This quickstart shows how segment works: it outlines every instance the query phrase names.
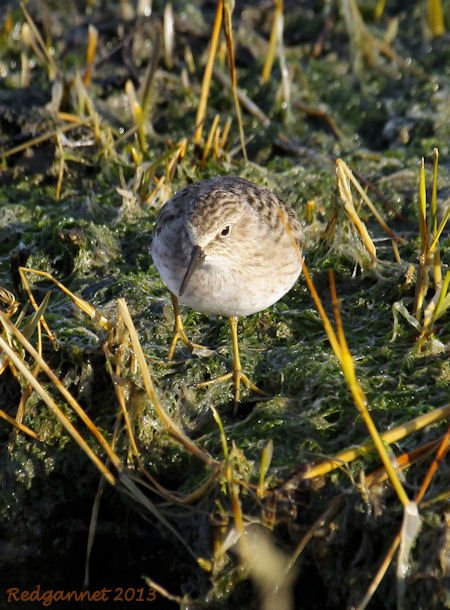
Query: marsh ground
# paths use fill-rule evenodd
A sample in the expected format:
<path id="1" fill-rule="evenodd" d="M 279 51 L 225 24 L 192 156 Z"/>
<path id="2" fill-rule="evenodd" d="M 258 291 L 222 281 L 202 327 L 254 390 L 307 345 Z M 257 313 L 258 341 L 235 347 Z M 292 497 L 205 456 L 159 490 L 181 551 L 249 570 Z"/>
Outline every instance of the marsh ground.
<path id="1" fill-rule="evenodd" d="M 140 16 L 132 2 L 26 2 L 29 20 L 17 2 L 3 2 L 0 17 L 0 286 L 16 295 L 25 318 L 12 317 L 22 329 L 33 312 L 17 271 L 20 264 L 49 273 L 115 323 L 117 298 L 126 299 L 163 406 L 196 445 L 224 464 L 223 438 L 228 442 L 228 463 L 240 493 L 234 498 L 229 474 L 223 470 L 190 504 L 161 497 L 153 487 L 145 492 L 197 557 L 205 560 L 200 567 L 164 526 L 129 497 L 108 485 L 103 488 L 90 566 L 90 588 L 141 587 L 144 573 L 171 592 L 212 608 L 254 608 L 257 586 L 232 550 L 219 557 L 220 540 L 236 523 L 236 500 L 247 522 L 261 522 L 272 531 L 274 543 L 288 556 L 321 515 L 327 515 L 298 560 L 292 588 L 296 609 L 350 608 L 361 599 L 401 522 L 402 508 L 389 483 L 370 484 L 366 476 L 380 466 L 375 450 L 323 477 L 303 481 L 304 469 L 366 440 L 369 434 L 352 400 L 304 280 L 271 309 L 241 321 L 240 336 L 244 368 L 271 397 L 263 400 L 248 394 L 234 416 L 229 385 L 196 390 L 196 384 L 228 370 L 230 345 L 226 321 L 184 311 L 189 336 L 213 349 L 194 357 L 181 346 L 173 363 L 164 362 L 173 327 L 168 295 L 152 263 L 149 247 L 158 208 L 185 183 L 218 174 L 236 174 L 272 188 L 295 207 L 307 230 L 306 262 L 327 311 L 331 315 L 328 270 L 334 271 L 346 338 L 377 429 L 385 431 L 448 404 L 450 320 L 447 312 L 437 321 L 418 350 L 418 330 L 399 314 L 395 333 L 395 303 L 413 313 L 420 245 L 418 209 L 419 160 L 425 157 L 427 183 L 430 188 L 434 147 L 440 150 L 436 218 L 444 217 L 449 204 L 449 105 L 450 49 L 448 33 L 433 37 L 427 24 L 425 2 L 388 2 L 381 17 L 375 19 L 376 2 L 359 3 L 366 31 L 356 17 L 345 19 L 346 2 L 289 2 L 284 3 L 284 35 L 267 82 L 260 80 L 275 12 L 271 2 L 235 2 L 233 25 L 238 86 L 258 108 L 241 105 L 248 162 L 243 158 L 231 92 L 225 84 L 228 51 L 222 34 L 207 104 L 202 141 L 194 143 L 196 116 L 216 3 L 173 1 L 173 48 L 170 52 L 170 15 L 167 3 L 157 1 Z M 82 589 L 88 529 L 101 475 L 23 378 L 6 366 L 0 383 L 0 408 L 15 418 L 19 403 L 24 409 L 23 422 L 37 434 L 38 440 L 16 432 L 4 421 L 1 430 L 1 510 L 2 587 Z M 33 275 L 32 289 L 38 303 L 52 290 L 44 316 L 57 339 L 57 348 L 43 335 L 43 356 L 109 440 L 119 411 L 114 383 L 124 386 L 142 466 L 181 501 L 211 473 L 209 467 L 168 437 L 144 391 L 132 357 L 120 374 L 110 375 L 103 345 L 119 348 L 104 329 L 81 313 L 64 294 L 47 281 Z M 421 525 L 406 582 L 405 609 L 449 608 L 448 464 L 442 463 L 425 498 Z M 335 179 L 336 158 L 345 160 L 395 233 L 405 238 L 396 260 L 390 240 L 363 204 L 358 211 L 378 249 L 376 266 L 342 207 Z M 442 421 L 406 436 L 391 447 L 396 455 L 407 454 L 445 433 Z M 391 567 L 368 608 L 396 607 L 395 570 Z M 412 499 L 430 463 L 429 456 L 405 470 L 404 487 Z M 114 448 L 130 472 L 138 470 L 122 425 Z M 263 499 L 256 493 L 263 449 L 274 443 Z M 443 275 L 448 270 L 450 239 L 446 229 L 439 240 Z M 72 422 L 75 418 L 44 375 L 38 376 Z M 89 57 L 89 25 L 99 34 L 96 48 Z M 209 152 L 205 143 L 217 116 L 218 127 Z M 149 607 L 176 607 L 160 595 Z M 222 439 L 211 407 L 219 412 L 225 429 Z M 426 305 L 435 294 L 431 278 Z M 388 32 L 393 40 L 376 46 Z"/>

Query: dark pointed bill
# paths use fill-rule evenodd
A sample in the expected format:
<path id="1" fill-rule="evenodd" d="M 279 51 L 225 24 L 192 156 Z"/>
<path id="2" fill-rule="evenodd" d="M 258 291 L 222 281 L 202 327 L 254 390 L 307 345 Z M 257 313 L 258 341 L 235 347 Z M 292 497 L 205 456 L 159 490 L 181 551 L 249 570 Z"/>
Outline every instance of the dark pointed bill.
<path id="1" fill-rule="evenodd" d="M 203 252 L 201 247 L 197 245 L 193 248 L 190 259 L 189 264 L 181 284 L 179 292 L 179 296 L 181 297 L 185 291 L 185 290 L 192 275 L 203 256 Z"/>

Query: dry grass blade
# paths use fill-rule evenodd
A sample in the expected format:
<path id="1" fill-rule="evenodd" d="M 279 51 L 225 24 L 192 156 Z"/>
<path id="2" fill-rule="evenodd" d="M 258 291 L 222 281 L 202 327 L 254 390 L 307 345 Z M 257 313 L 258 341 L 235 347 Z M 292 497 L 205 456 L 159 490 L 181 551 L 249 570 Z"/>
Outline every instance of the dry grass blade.
<path id="1" fill-rule="evenodd" d="M 49 79 L 52 80 L 57 76 L 58 70 L 57 66 L 48 50 L 46 45 L 31 16 L 23 3 L 24 2 L 20 2 L 20 7 L 33 34 L 36 39 L 38 44 L 38 48 L 40 51 L 39 55 L 45 57 L 45 64 L 47 68 Z"/>
<path id="2" fill-rule="evenodd" d="M 223 4 L 224 18 L 224 28 L 228 54 L 228 60 L 232 91 L 236 115 L 238 123 L 242 153 L 246 162 L 247 160 L 247 154 L 245 144 L 245 139 L 243 127 L 242 117 L 237 90 L 237 75 L 235 63 L 235 57 L 232 24 L 232 13 L 234 2 L 233 0 L 224 0 Z"/>
<path id="3" fill-rule="evenodd" d="M 342 325 L 335 287 L 334 276 L 330 270 L 330 284 L 333 306 L 335 314 L 338 333 L 337 336 L 328 318 L 307 268 L 306 264 L 303 260 L 303 272 L 307 285 L 318 311 L 327 336 L 334 352 L 340 364 L 347 384 L 351 393 L 355 406 L 361 414 L 382 462 L 387 471 L 392 484 L 398 496 L 404 507 L 409 506 L 410 502 L 396 471 L 392 464 L 370 414 L 368 410 L 366 397 L 357 379 L 352 355 L 348 349 Z M 297 249 L 299 260 L 303 259 L 282 212 L 280 216 L 286 229 L 290 235 L 293 247 Z M 348 189 L 348 184 L 344 179 L 343 187 Z"/>
<path id="4" fill-rule="evenodd" d="M 344 376 L 353 398 L 356 407 L 361 414 L 382 462 L 399 499 L 403 506 L 403 523 L 401 533 L 401 552 L 399 556 L 398 569 L 397 573 L 400 599 L 403 590 L 404 576 L 408 565 L 410 551 L 420 529 L 420 520 L 416 503 L 410 501 L 399 478 L 397 471 L 391 461 L 373 421 L 367 407 L 367 401 L 363 391 L 357 380 L 352 356 L 347 347 L 339 311 L 333 273 L 330 271 L 330 285 L 333 305 L 338 331 L 338 340 L 334 334 L 333 343 L 338 345 L 336 355 L 340 362 Z M 315 302 L 320 300 L 305 267 L 304 272 L 308 286 Z"/>
<path id="5" fill-rule="evenodd" d="M 40 355 L 15 325 L 0 311 L 0 320 L 5 327 L 14 334 L 16 338 L 37 363 L 42 371 L 46 374 L 55 387 L 67 402 L 68 404 L 83 422 L 100 445 L 116 469 L 120 470 L 122 467 L 120 460 L 110 446 L 108 442 L 100 431 L 72 395 L 65 387 Z M 32 385 L 36 390 L 36 384 L 39 388 L 38 392 L 42 391 L 49 396 L 39 382 L 32 376 L 33 381 Z M 21 362 L 15 354 L 14 364 L 18 359 L 21 364 L 21 371 L 25 370 L 29 373 L 22 361 Z M 49 397 L 56 408 L 60 411 L 51 397 Z M 8 352 L 8 357 L 13 350 L 10 348 Z M 31 374 L 26 374 L 28 381 Z M 83 439 L 83 446 L 87 445 Z M 72 424 L 67 420 L 67 421 L 73 429 Z"/>
<path id="6" fill-rule="evenodd" d="M 223 0 L 218 0 L 217 7 L 211 37 L 209 52 L 203 76 L 201 92 L 196 117 L 196 125 L 193 139 L 195 144 L 200 145 L 202 138 L 203 127 L 206 115 L 207 104 L 210 88 L 212 73 L 222 24 L 223 8 Z"/>
<path id="7" fill-rule="evenodd" d="M 372 260 L 372 263 L 375 265 L 377 261 L 377 255 L 376 248 L 369 234 L 365 225 L 361 220 L 358 215 L 354 205 L 351 190 L 349 177 L 344 163 L 338 160 L 336 170 L 339 191 L 341 199 L 343 203 L 344 210 L 355 227 L 361 238 L 364 245 Z"/>
<path id="8" fill-rule="evenodd" d="M 188 604 L 190 603 L 186 596 L 181 597 L 181 596 L 174 595 L 167 591 L 167 589 L 163 587 L 147 576 L 144 575 L 143 578 L 147 585 L 161 595 L 163 598 L 178 604 L 180 608 L 189 608 Z"/>
<path id="9" fill-rule="evenodd" d="M 264 498 L 266 491 L 267 484 L 266 483 L 266 477 L 268 470 L 269 470 L 273 455 L 273 440 L 270 438 L 266 445 L 263 449 L 261 455 L 260 467 L 258 487 L 257 490 L 257 494 L 259 498 Z"/>
<path id="10" fill-rule="evenodd" d="M 262 82 L 264 83 L 268 82 L 271 74 L 276 52 L 278 36 L 280 28 L 278 24 L 280 19 L 283 20 L 283 0 L 274 0 L 274 13 L 270 36 L 269 44 L 262 72 Z"/>
<path id="11" fill-rule="evenodd" d="M 9 317 L 13 315 L 17 310 L 19 306 L 19 302 L 16 299 L 13 293 L 3 288 L 0 288 L 0 302 L 6 306 L 6 313 Z"/>
<path id="12" fill-rule="evenodd" d="M 10 156 L 17 154 L 30 148 L 38 145 L 52 138 L 56 138 L 58 135 L 79 127 L 87 125 L 91 122 L 91 118 L 83 119 L 78 119 L 69 125 L 65 125 L 55 130 L 43 134 L 3 152 L 0 152 L 0 158 L 5 159 Z"/>
<path id="13" fill-rule="evenodd" d="M 38 440 L 38 435 L 32 430 L 28 427 L 7 414 L 7 413 L 0 408 L 0 417 L 20 431 L 34 439 Z"/>
<path id="14" fill-rule="evenodd" d="M 372 598 L 375 592 L 382 580 L 389 566 L 400 543 L 402 533 L 398 532 L 393 541 L 383 561 L 369 587 L 362 601 L 356 606 L 355 610 L 364 610 Z M 440 444 L 433 461 L 430 466 L 418 492 L 416 496 L 416 503 L 420 504 L 440 464 L 447 453 L 450 446 L 450 427 L 449 427 Z"/>
<path id="15" fill-rule="evenodd" d="M 132 81 L 128 80 L 125 85 L 125 90 L 128 100 L 130 111 L 134 121 L 134 125 L 133 129 L 137 134 L 139 144 L 140 152 L 144 154 L 147 150 L 147 144 L 144 123 L 144 113 L 140 102 L 138 101 L 134 85 Z M 142 155 L 138 155 L 134 160 L 136 164 L 140 164 L 142 161 Z"/>
<path id="16" fill-rule="evenodd" d="M 86 51 L 86 66 L 85 71 L 83 75 L 83 83 L 86 87 L 90 84 L 92 75 L 93 63 L 94 65 L 97 50 L 98 36 L 98 30 L 91 24 L 89 24 L 88 29 L 88 43 Z"/>
<path id="17" fill-rule="evenodd" d="M 356 373 L 352 356 L 347 346 L 340 316 L 333 273 L 330 270 L 330 284 L 333 306 L 335 312 L 336 322 L 338 328 L 339 346 L 339 351 L 336 355 L 340 361 L 344 376 L 353 398 L 355 405 L 362 416 L 376 448 L 380 458 L 384 465 L 387 471 L 392 484 L 398 496 L 404 507 L 408 506 L 410 502 L 396 471 L 392 463 L 368 410 L 366 397 L 356 377 Z"/>
<path id="18" fill-rule="evenodd" d="M 214 464 L 215 462 L 211 456 L 198 447 L 186 436 L 175 422 L 170 417 L 165 410 L 158 397 L 151 378 L 140 342 L 126 304 L 125 299 L 118 299 L 118 312 L 129 333 L 134 352 L 137 360 L 146 392 L 162 424 L 168 433 L 184 447 L 189 452 L 194 455 L 207 464 Z"/>
<path id="19" fill-rule="evenodd" d="M 403 470 L 425 459 L 430 455 L 434 453 L 442 441 L 442 438 L 437 439 L 419 446 L 406 453 L 400 455 L 396 457 L 396 462 L 398 470 Z M 383 466 L 365 476 L 365 483 L 370 489 L 370 487 L 379 485 L 386 480 L 387 476 Z"/>
<path id="20" fill-rule="evenodd" d="M 106 368 L 113 382 L 113 386 L 122 416 L 123 416 L 131 448 L 134 455 L 138 457 L 139 453 L 134 435 L 128 411 L 126 404 L 126 400 L 124 388 L 114 380 L 120 378 L 121 372 L 121 367 L 120 356 L 116 353 L 115 357 L 116 361 L 116 366 L 114 372 L 112 366 L 111 361 L 114 357 L 109 349 L 105 344 L 104 351 L 106 359 Z"/>
<path id="21" fill-rule="evenodd" d="M 110 484 L 114 485 L 116 481 L 114 476 L 111 472 L 90 447 L 72 424 L 63 413 L 49 394 L 37 380 L 25 364 L 8 344 L 0 336 L 0 347 L 11 360 L 18 370 L 52 411 L 67 431 L 78 444 Z M 35 351 L 34 356 L 39 362 L 42 368 L 46 367 L 46 363 L 42 360 Z M 6 318 L 0 312 L 0 318 L 3 324 Z M 24 347 L 27 342 L 23 336 Z M 60 384 L 59 390 L 64 387 Z"/>
<path id="22" fill-rule="evenodd" d="M 219 121 L 220 116 L 216 114 L 213 120 L 203 151 L 201 162 L 201 166 L 204 166 L 208 157 L 214 137 L 218 127 Z"/>
<path id="23" fill-rule="evenodd" d="M 428 10 L 428 23 L 431 33 L 433 37 L 439 37 L 444 35 L 446 31 L 445 26 L 443 11 L 441 0 L 428 0 L 427 4 Z"/>
<path id="24" fill-rule="evenodd" d="M 324 310 L 319 297 L 307 269 L 304 264 L 304 273 L 307 284 L 320 315 L 328 337 L 336 356 L 341 364 L 345 378 L 353 397 L 356 406 L 362 415 L 381 458 L 389 474 L 391 481 L 394 486 L 401 501 L 404 506 L 408 504 L 409 500 L 401 484 L 383 445 L 383 444 L 367 409 L 365 396 L 357 381 L 352 357 L 350 353 L 340 344 Z"/>
<path id="25" fill-rule="evenodd" d="M 80 297 L 73 293 L 60 282 L 47 272 L 25 267 L 20 267 L 19 271 L 23 283 L 28 293 L 31 302 L 36 311 L 39 309 L 31 292 L 26 278 L 26 274 L 36 274 L 49 280 L 53 283 L 65 294 L 70 298 L 77 307 L 103 328 L 107 330 L 111 328 L 111 323 L 90 304 Z M 44 324 L 45 328 L 51 338 L 53 337 L 53 334 L 48 327 Z"/>
<path id="26" fill-rule="evenodd" d="M 343 160 L 339 159 L 336 162 L 337 167 L 339 167 L 341 172 L 345 175 L 358 192 L 362 199 L 366 204 L 379 224 L 388 236 L 394 241 L 403 244 L 407 241 L 390 229 L 381 213 L 377 209 L 351 170 Z"/>
<path id="27" fill-rule="evenodd" d="M 379 435 L 385 444 L 392 444 L 411 434 L 450 417 L 450 405 L 437 408 L 432 411 L 393 428 Z M 368 453 L 373 451 L 374 446 L 372 442 L 367 442 L 357 447 L 353 447 L 339 453 L 330 459 L 310 467 L 302 474 L 302 478 L 309 479 L 324 475 L 343 465 L 361 457 Z"/>

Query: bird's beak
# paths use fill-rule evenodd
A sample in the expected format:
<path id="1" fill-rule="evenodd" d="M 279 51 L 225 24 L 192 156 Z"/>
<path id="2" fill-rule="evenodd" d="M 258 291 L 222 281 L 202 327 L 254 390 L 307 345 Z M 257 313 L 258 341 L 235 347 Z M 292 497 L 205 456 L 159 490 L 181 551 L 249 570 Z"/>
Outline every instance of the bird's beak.
<path id="1" fill-rule="evenodd" d="M 193 273 L 197 267 L 199 263 L 203 257 L 203 249 L 197 245 L 193 247 L 189 264 L 181 284 L 179 292 L 179 296 L 181 297 L 185 291 L 186 288 Z"/>

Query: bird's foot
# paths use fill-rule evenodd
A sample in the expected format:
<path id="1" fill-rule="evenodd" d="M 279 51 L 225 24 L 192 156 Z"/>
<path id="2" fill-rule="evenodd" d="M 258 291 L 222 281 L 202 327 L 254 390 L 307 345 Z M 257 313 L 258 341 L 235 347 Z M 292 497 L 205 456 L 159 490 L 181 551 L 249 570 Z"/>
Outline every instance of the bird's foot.
<path id="1" fill-rule="evenodd" d="M 174 314 L 174 329 L 172 338 L 170 344 L 167 358 L 170 362 L 173 358 L 178 341 L 181 340 L 193 353 L 196 349 L 203 352 L 210 351 L 207 347 L 194 343 L 187 337 L 179 310 L 179 305 L 177 297 L 171 293 L 171 296 Z"/>
<path id="2" fill-rule="evenodd" d="M 178 329 L 176 324 L 174 331 L 171 341 L 167 357 L 168 361 L 173 360 L 173 358 L 178 341 L 180 341 L 193 352 L 196 350 L 209 350 L 205 346 L 192 342 L 187 336 L 182 325 Z"/>
<path id="3" fill-rule="evenodd" d="M 263 396 L 268 396 L 268 394 L 256 386 L 241 369 L 236 369 L 211 380 L 197 384 L 196 388 L 205 388 L 217 383 L 225 382 L 231 379 L 233 380 L 234 388 L 234 404 L 236 405 L 240 402 L 241 388 L 240 389 L 241 383 L 249 390 Z"/>

